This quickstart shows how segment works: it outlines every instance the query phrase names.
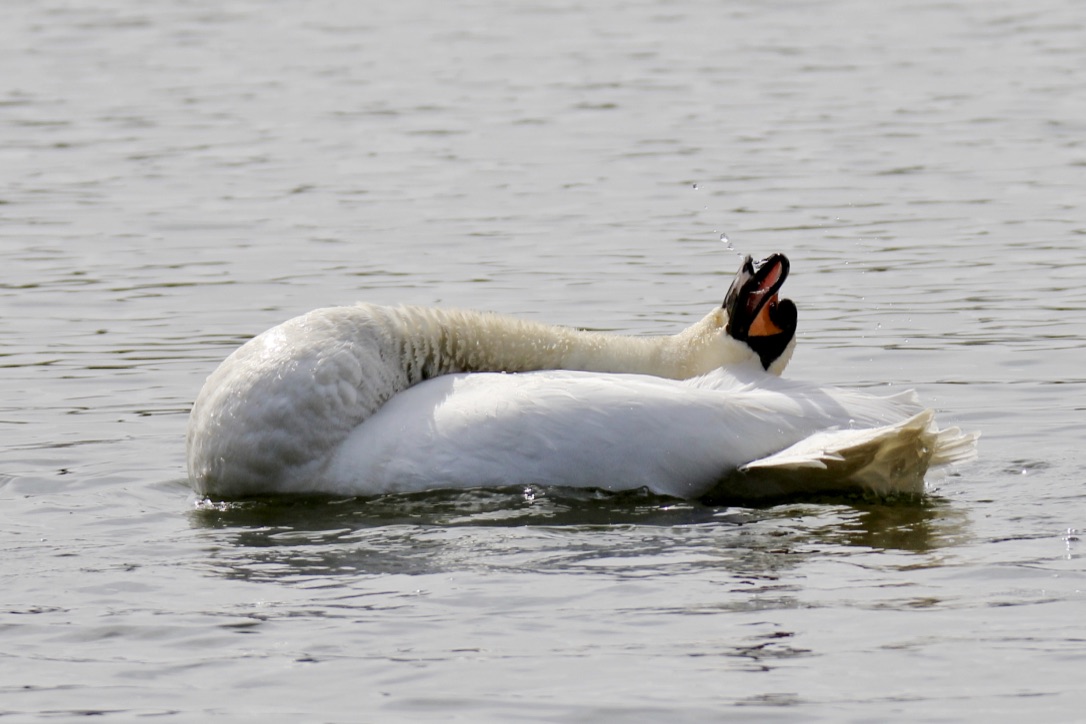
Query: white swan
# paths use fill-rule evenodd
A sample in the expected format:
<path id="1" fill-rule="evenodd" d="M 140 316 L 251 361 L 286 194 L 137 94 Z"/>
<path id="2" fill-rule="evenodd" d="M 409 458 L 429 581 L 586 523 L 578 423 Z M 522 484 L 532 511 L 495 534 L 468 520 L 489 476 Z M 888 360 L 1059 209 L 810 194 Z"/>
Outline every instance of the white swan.
<path id="1" fill-rule="evenodd" d="M 784 255 L 773 255 L 757 266 L 747 257 L 721 306 L 687 330 L 670 337 L 630 337 L 572 330 L 487 314 L 412 307 L 391 308 L 363 305 L 315 310 L 263 333 L 238 349 L 208 378 L 193 407 L 188 434 L 188 477 L 197 493 L 222 499 L 269 493 L 327 493 L 359 495 L 438 488 L 536 483 L 613 489 L 646 488 L 682 498 L 702 495 L 727 478 L 740 487 L 761 479 L 755 470 L 806 471 L 790 484 L 781 473 L 754 485 L 754 493 L 839 479 L 885 492 L 898 489 L 916 492 L 928 466 L 967 458 L 973 441 L 954 430 L 939 432 L 911 397 L 880 398 L 786 382 L 779 378 L 795 344 L 796 306 L 777 296 L 790 268 Z"/>

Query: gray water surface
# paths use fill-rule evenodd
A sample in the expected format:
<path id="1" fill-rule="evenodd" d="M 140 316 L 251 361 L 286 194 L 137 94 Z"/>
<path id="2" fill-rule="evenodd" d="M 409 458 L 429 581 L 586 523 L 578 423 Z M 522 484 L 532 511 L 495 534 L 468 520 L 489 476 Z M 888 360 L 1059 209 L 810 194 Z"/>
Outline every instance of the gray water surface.
<path id="1" fill-rule="evenodd" d="M 998 0 L 983 3 L 731 2 L 346 3 L 8 0 L 0 30 L 0 615 L 0 717 L 17 720 L 334 721 L 917 721 L 1074 721 L 1086 718 L 1086 610 L 1083 339 L 1086 334 L 1086 12 L 1076 0 Z M 788 253 L 794 273 L 785 290 L 800 308 L 800 339 L 789 377 L 891 391 L 914 386 L 943 421 L 984 433 L 978 462 L 932 479 L 924 502 L 804 501 L 760 508 L 717 507 L 641 496 L 507 489 L 340 501 L 278 500 L 227 506 L 197 501 L 184 482 L 184 434 L 189 404 L 214 365 L 251 335 L 314 307 L 363 301 L 483 308 L 556 323 L 642 334 L 673 333 L 720 303 L 741 254 Z"/>

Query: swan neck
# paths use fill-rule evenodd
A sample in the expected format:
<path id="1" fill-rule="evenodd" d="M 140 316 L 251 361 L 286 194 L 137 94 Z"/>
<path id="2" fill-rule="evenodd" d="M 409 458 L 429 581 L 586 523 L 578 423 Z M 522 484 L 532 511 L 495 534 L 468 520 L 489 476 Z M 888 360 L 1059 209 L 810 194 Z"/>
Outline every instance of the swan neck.
<path id="1" fill-rule="evenodd" d="M 410 377 L 420 379 L 457 372 L 519 372 L 546 369 L 564 369 L 597 372 L 619 372 L 651 374 L 673 378 L 681 374 L 680 367 L 671 363 L 672 337 L 638 337 L 583 330 L 534 322 L 493 314 L 447 311 L 431 325 L 427 335 L 403 335 L 403 339 L 410 340 L 415 349 L 405 350 L 407 359 L 422 357 L 419 364 L 407 364 L 418 371 Z M 412 316 L 434 312 L 414 309 Z"/>

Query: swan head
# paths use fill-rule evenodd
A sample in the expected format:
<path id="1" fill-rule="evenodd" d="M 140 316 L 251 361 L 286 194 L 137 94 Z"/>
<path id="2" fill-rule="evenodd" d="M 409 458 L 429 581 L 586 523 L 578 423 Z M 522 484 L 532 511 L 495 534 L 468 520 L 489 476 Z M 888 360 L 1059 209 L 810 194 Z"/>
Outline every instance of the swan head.
<path id="1" fill-rule="evenodd" d="M 714 309 L 703 319 L 673 338 L 681 360 L 676 377 L 681 379 L 701 375 L 720 368 L 756 364 L 769 373 L 780 375 L 789 361 L 794 348 L 797 323 L 796 305 L 790 300 L 780 298 L 779 293 L 788 275 L 789 262 L 783 254 L 776 254 L 756 263 L 749 256 L 745 258 L 730 287 L 722 305 Z"/>
<path id="2" fill-rule="evenodd" d="M 789 273 L 790 266 L 786 255 L 777 253 L 755 263 L 750 255 L 745 257 L 725 297 L 722 307 L 727 316 L 725 331 L 729 337 L 749 347 L 757 356 L 763 368 L 771 373 L 780 374 L 790 359 L 794 348 L 797 325 L 797 308 L 791 300 L 779 298 L 779 293 Z"/>

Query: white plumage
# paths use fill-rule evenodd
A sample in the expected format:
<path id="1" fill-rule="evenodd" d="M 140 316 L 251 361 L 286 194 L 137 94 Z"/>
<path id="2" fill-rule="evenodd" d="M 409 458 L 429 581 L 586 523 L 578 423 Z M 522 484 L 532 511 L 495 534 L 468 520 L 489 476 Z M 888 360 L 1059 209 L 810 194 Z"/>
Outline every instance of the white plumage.
<path id="1" fill-rule="evenodd" d="M 688 498 L 713 495 L 748 499 L 803 492 L 921 493 L 928 465 L 964 461 L 973 455 L 973 438 L 955 429 L 937 430 L 931 410 L 924 410 L 911 392 L 886 397 L 783 380 L 750 364 L 713 372 L 691 380 L 677 381 L 646 376 L 557 371 L 504 374 L 451 375 L 431 380 L 398 394 L 369 421 L 355 429 L 328 461 L 311 490 L 338 494 L 404 492 L 441 488 L 539 484 L 597 488 L 614 491 L 644 488 L 659 494 Z"/>

